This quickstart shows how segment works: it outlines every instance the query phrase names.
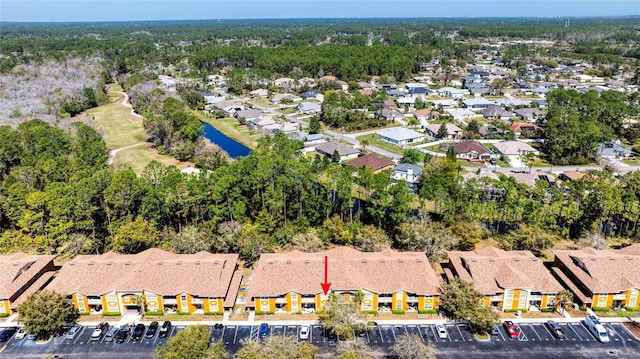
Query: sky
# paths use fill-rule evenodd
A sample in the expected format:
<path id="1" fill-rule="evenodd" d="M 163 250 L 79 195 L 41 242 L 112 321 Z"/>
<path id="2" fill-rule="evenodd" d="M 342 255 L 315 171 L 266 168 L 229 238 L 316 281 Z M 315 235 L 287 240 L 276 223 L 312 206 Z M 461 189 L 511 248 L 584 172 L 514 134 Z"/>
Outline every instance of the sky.
<path id="1" fill-rule="evenodd" d="M 0 22 L 89 22 L 147 20 L 256 19 L 309 18 L 366 18 L 469 17 L 584 17 L 640 15 L 640 0 L 495 0 L 491 1 L 481 0 L 299 0 L 292 1 L 266 0 L 127 0 L 0 0 Z"/>

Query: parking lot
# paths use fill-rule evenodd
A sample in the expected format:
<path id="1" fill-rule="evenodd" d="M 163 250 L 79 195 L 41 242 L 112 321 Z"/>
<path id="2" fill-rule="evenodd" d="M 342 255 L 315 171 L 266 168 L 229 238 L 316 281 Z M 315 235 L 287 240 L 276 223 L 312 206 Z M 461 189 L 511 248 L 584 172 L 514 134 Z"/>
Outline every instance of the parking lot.
<path id="1" fill-rule="evenodd" d="M 607 344 L 598 343 L 582 323 L 559 323 L 566 336 L 562 341 L 555 337 L 543 323 L 519 323 L 521 329 L 519 338 L 510 339 L 502 325 L 498 326 L 498 332 L 486 342 L 478 342 L 465 324 L 448 323 L 444 326 L 446 335 L 439 335 L 435 324 L 386 324 L 376 325 L 359 334 L 359 339 L 374 347 L 384 348 L 394 344 L 399 337 L 406 334 L 413 334 L 419 336 L 423 342 L 451 351 L 463 353 L 467 350 L 494 350 L 498 348 L 519 348 L 528 347 L 557 348 L 575 345 L 592 347 L 605 346 L 609 348 L 633 346 L 640 347 L 640 343 L 620 323 L 605 323 L 612 342 Z M 0 357 L 13 358 L 73 354 L 104 358 L 119 357 L 128 354 L 137 357 L 152 357 L 153 348 L 165 343 L 168 339 L 187 327 L 175 324 L 166 338 L 160 338 L 157 333 L 151 338 L 144 337 L 139 341 L 132 341 L 130 334 L 124 343 L 107 342 L 104 337 L 96 341 L 89 339 L 93 328 L 85 327 L 72 341 L 62 336 L 55 337 L 48 343 L 38 344 L 31 340 L 11 338 L 0 352 Z M 211 342 L 222 340 L 231 352 L 235 352 L 248 340 L 258 340 L 259 322 L 254 325 L 227 325 L 222 328 L 211 326 Z M 329 349 L 336 345 L 336 339 L 328 337 L 321 325 L 311 325 L 308 341 L 322 348 Z M 269 326 L 267 336 L 287 336 L 299 338 L 301 325 L 281 325 L 273 323 Z M 493 347 L 487 347 L 487 343 L 493 343 Z"/>

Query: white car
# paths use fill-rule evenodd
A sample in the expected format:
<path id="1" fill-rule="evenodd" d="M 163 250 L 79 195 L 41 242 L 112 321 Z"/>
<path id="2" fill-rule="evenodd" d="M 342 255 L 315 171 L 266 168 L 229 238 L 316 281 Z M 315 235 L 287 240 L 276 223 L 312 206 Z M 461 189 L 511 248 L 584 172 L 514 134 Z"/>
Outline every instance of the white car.
<path id="1" fill-rule="evenodd" d="M 440 339 L 446 339 L 448 335 L 445 327 L 443 324 L 437 324 L 436 326 L 436 330 Z"/>
<path id="2" fill-rule="evenodd" d="M 309 326 L 303 326 L 300 328 L 299 339 L 302 340 L 308 340 L 309 336 Z"/>
<path id="3" fill-rule="evenodd" d="M 16 333 L 15 332 L 14 338 L 20 340 L 24 338 L 27 334 L 26 330 L 25 329 L 21 327 L 21 329 L 20 327 Z"/>

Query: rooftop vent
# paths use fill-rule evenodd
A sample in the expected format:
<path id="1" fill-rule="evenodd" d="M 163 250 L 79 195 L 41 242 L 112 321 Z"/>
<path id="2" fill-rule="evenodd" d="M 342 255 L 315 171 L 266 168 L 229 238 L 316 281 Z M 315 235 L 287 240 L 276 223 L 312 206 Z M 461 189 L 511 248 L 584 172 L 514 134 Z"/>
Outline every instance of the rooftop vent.
<path id="1" fill-rule="evenodd" d="M 400 257 L 397 261 L 400 263 L 404 263 L 404 260 L 401 258 Z"/>
<path id="2" fill-rule="evenodd" d="M 178 261 L 177 260 L 176 265 L 182 265 L 183 262 L 182 261 Z"/>
<path id="3" fill-rule="evenodd" d="M 416 259 L 416 263 L 421 263 L 424 261 L 421 259 Z"/>
<path id="4" fill-rule="evenodd" d="M 385 260 L 381 258 L 380 260 L 379 258 L 379 262 L 381 263 L 385 263 Z"/>
<path id="5" fill-rule="evenodd" d="M 218 260 L 216 260 L 213 262 L 215 266 L 216 265 L 217 265 L 221 262 Z"/>
<path id="6" fill-rule="evenodd" d="M 292 264 L 292 262 L 290 259 L 285 262 L 288 264 Z"/>
<path id="7" fill-rule="evenodd" d="M 364 259 L 359 260 L 362 262 L 360 263 L 367 263 L 367 261 L 368 260 Z"/>
<path id="8" fill-rule="evenodd" d="M 310 260 L 309 259 L 305 259 L 304 262 L 305 264 L 309 264 L 310 262 Z"/>
<path id="9" fill-rule="evenodd" d="M 125 261 L 125 265 L 127 265 L 127 266 L 131 264 L 131 261 L 127 261 L 126 263 Z"/>
<path id="10" fill-rule="evenodd" d="M 200 265 L 201 263 L 201 261 L 197 261 L 196 260 L 195 265 Z"/>
<path id="11" fill-rule="evenodd" d="M 160 265 L 164 265 L 164 262 L 162 261 L 160 261 L 156 264 Z"/>

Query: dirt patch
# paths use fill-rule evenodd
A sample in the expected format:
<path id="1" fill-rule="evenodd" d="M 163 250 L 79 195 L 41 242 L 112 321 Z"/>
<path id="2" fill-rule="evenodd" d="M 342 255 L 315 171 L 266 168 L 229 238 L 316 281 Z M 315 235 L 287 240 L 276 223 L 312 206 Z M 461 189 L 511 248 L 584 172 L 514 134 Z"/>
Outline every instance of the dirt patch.
<path id="1" fill-rule="evenodd" d="M 631 322 L 633 323 L 626 322 L 622 323 L 634 336 L 640 340 L 640 319 L 636 319 L 636 322 Z"/>

